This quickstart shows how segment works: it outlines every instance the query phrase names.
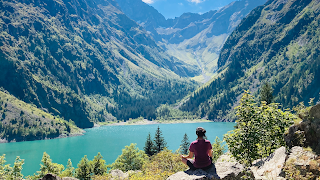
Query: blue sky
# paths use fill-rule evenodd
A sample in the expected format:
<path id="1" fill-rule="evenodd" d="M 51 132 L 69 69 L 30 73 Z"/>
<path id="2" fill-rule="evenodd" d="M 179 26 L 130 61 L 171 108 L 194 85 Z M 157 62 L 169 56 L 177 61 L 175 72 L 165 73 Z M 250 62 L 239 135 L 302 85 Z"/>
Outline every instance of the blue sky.
<path id="1" fill-rule="evenodd" d="M 207 11 L 218 9 L 226 5 L 235 0 L 141 0 L 152 6 L 156 9 L 167 18 L 172 18 L 177 17 L 184 13 L 185 12 L 202 13 L 209 12 Z"/>

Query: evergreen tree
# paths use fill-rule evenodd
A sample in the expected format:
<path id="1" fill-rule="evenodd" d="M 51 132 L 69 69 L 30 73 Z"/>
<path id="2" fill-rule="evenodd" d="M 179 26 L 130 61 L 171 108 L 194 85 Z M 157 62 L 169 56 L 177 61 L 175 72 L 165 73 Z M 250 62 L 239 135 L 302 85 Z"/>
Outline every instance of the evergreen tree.
<path id="1" fill-rule="evenodd" d="M 106 169 L 105 161 L 100 153 L 99 151 L 97 155 L 97 157 L 96 155 L 92 161 L 91 160 L 94 175 L 102 175 L 107 172 L 107 167 Z"/>
<path id="2" fill-rule="evenodd" d="M 161 151 L 166 147 L 167 147 L 167 143 L 166 142 L 162 136 L 162 132 L 159 127 L 158 125 L 158 127 L 155 134 L 154 141 L 154 145 L 155 153 L 159 153 Z"/>
<path id="3" fill-rule="evenodd" d="M 190 144 L 189 138 L 188 137 L 186 133 L 185 133 L 182 141 L 181 142 L 180 149 L 181 147 L 180 152 L 182 154 L 183 154 L 187 155 L 188 153 L 189 148 Z"/>
<path id="4" fill-rule="evenodd" d="M 43 154 L 42 161 L 41 159 L 42 164 L 40 164 L 40 171 L 37 171 L 38 174 L 34 176 L 37 178 L 41 178 L 47 174 L 50 173 L 58 175 L 60 175 L 60 174 L 64 168 L 64 166 L 60 164 L 55 163 L 54 164 L 50 158 L 50 157 L 45 151 Z"/>
<path id="5" fill-rule="evenodd" d="M 215 142 L 212 145 L 213 154 L 212 155 L 212 161 L 214 162 L 218 161 L 217 160 L 224 152 L 226 150 L 225 145 L 223 145 L 221 140 L 216 136 Z"/>
<path id="6" fill-rule="evenodd" d="M 272 102 L 273 98 L 273 90 L 271 86 L 270 86 L 268 82 L 267 82 L 261 87 L 260 94 L 260 102 L 264 101 L 268 104 L 270 104 Z"/>
<path id="7" fill-rule="evenodd" d="M 92 171 L 92 168 L 90 162 L 87 157 L 87 155 L 85 155 L 78 164 L 78 168 L 75 170 L 76 178 L 78 178 L 82 180 L 90 180 Z"/>
<path id="8" fill-rule="evenodd" d="M 64 177 L 73 177 L 74 175 L 74 171 L 75 169 L 72 164 L 71 159 L 68 159 L 67 165 L 66 169 L 62 172 L 61 176 Z"/>
<path id="9" fill-rule="evenodd" d="M 151 155 L 155 154 L 154 144 L 152 140 L 151 141 L 151 137 L 150 132 L 147 137 L 147 140 L 146 140 L 144 149 L 145 153 L 149 156 L 153 156 Z"/>

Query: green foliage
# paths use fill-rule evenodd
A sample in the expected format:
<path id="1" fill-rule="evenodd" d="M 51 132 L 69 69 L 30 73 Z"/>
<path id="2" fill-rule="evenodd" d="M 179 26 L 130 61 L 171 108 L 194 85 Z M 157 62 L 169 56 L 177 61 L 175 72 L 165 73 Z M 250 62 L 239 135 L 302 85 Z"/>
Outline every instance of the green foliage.
<path id="1" fill-rule="evenodd" d="M 153 179 L 166 179 L 171 175 L 177 172 L 186 170 L 186 166 L 181 162 L 181 158 L 179 154 L 178 153 L 174 153 L 171 151 L 165 148 L 164 150 L 152 156 L 150 162 L 144 164 L 142 168 L 142 172 L 138 173 L 135 173 L 130 176 L 130 179 L 134 180 Z"/>
<path id="2" fill-rule="evenodd" d="M 164 149 L 166 146 L 167 148 L 167 144 L 165 140 L 162 135 L 162 131 L 160 130 L 159 125 L 155 133 L 154 142 L 154 148 L 156 153 L 158 153 Z"/>
<path id="3" fill-rule="evenodd" d="M 11 170 L 9 174 L 8 175 L 7 179 L 12 180 L 20 180 L 20 179 L 22 180 L 23 178 L 23 174 L 21 172 L 23 168 L 22 167 L 23 163 L 24 165 L 24 160 L 20 159 L 20 158 L 18 155 L 15 160 L 14 165 Z"/>
<path id="4" fill-rule="evenodd" d="M 155 150 L 154 147 L 155 147 L 151 138 L 151 137 L 150 133 L 149 133 L 146 140 L 145 144 L 144 151 L 148 156 L 153 156 L 151 155 L 155 154 Z"/>
<path id="5" fill-rule="evenodd" d="M 148 161 L 148 157 L 143 151 L 136 147 L 136 144 L 131 143 L 130 146 L 125 146 L 125 149 L 122 150 L 122 154 L 116 159 L 114 163 L 111 164 L 111 169 L 119 169 L 123 171 L 134 170 L 140 170 L 145 162 Z"/>
<path id="6" fill-rule="evenodd" d="M 81 130 L 73 124 L 63 119 L 58 116 L 54 116 L 44 111 L 22 101 L 9 94 L 8 92 L 4 92 L 0 90 L 0 101 L 7 100 L 7 105 L 0 103 L 0 115 L 2 112 L 2 118 L 0 122 L 0 138 L 5 139 L 9 141 L 19 141 L 38 140 L 48 138 L 55 138 L 62 134 L 67 135 L 72 134 L 70 133 L 80 132 Z"/>
<path id="7" fill-rule="evenodd" d="M 18 155 L 15 160 L 14 165 L 12 168 L 10 165 L 11 164 L 5 165 L 6 161 L 5 159 L 5 155 L 1 155 L 3 156 L 0 156 L 0 179 L 13 180 L 22 180 L 23 178 L 23 176 L 21 172 L 22 168 L 23 163 L 24 165 L 24 160 L 20 159 L 20 158 Z"/>
<path id="8" fill-rule="evenodd" d="M 68 159 L 67 165 L 66 169 L 62 172 L 60 176 L 63 177 L 74 177 L 75 169 L 72 164 L 71 159 Z"/>
<path id="9" fill-rule="evenodd" d="M 270 104 L 272 102 L 273 98 L 273 90 L 271 86 L 270 86 L 268 82 L 267 82 L 263 85 L 262 86 L 260 90 L 260 102 L 264 101 L 267 103 L 265 104 Z"/>
<path id="10" fill-rule="evenodd" d="M 93 174 L 96 175 L 102 175 L 106 173 L 107 172 L 107 168 L 105 162 L 105 160 L 103 160 L 103 156 L 100 153 L 100 151 L 94 158 L 91 162 L 93 170 Z"/>
<path id="11" fill-rule="evenodd" d="M 237 108 L 237 121 L 236 129 L 227 133 L 224 138 L 228 145 L 230 151 L 234 157 L 242 163 L 247 165 L 251 165 L 253 160 L 260 158 L 265 157 L 269 155 L 276 149 L 280 147 L 286 145 L 283 139 L 283 135 L 290 124 L 292 124 L 294 118 L 292 114 L 288 112 L 284 112 L 278 109 L 279 104 L 272 104 L 268 105 L 264 103 L 260 106 L 257 105 L 254 100 L 252 95 L 247 91 L 246 91 L 240 101 L 240 104 Z"/>
<path id="12" fill-rule="evenodd" d="M 60 174 L 64 168 L 64 166 L 60 164 L 55 163 L 54 164 L 50 158 L 50 157 L 45 151 L 43 154 L 42 161 L 41 159 L 42 164 L 40 164 L 40 171 L 37 171 L 37 174 L 33 176 L 36 178 L 41 178 L 47 174 L 50 173 L 58 175 L 60 175 Z"/>
<path id="13" fill-rule="evenodd" d="M 86 155 L 80 160 L 80 161 L 77 166 L 79 167 L 77 169 L 76 167 L 75 173 L 75 177 L 80 179 L 83 180 L 89 180 L 91 179 L 91 175 L 93 172 L 93 170 L 91 164 Z"/>
<path id="14" fill-rule="evenodd" d="M 226 148 L 224 144 L 221 143 L 223 143 L 216 135 L 216 138 L 213 144 L 212 145 L 212 160 L 214 164 L 218 159 L 224 152 L 225 150 L 226 152 Z"/>
<path id="15" fill-rule="evenodd" d="M 189 154 L 188 152 L 189 150 L 190 142 L 188 137 L 186 133 L 185 133 L 182 142 L 181 140 L 180 151 L 181 154 L 185 154 L 185 155 Z"/>

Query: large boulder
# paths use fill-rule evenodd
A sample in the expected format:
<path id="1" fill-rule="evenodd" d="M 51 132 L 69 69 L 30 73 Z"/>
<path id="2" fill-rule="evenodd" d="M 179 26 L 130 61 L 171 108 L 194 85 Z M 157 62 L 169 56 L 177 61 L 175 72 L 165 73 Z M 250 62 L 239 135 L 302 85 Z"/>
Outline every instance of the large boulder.
<path id="1" fill-rule="evenodd" d="M 182 180 L 180 179 L 187 180 L 196 180 L 213 179 L 220 179 L 216 172 L 216 169 L 214 164 L 210 169 L 204 170 L 200 169 L 192 170 L 190 169 L 186 171 L 181 171 L 169 177 L 167 180 Z"/>
<path id="2" fill-rule="evenodd" d="M 210 169 L 206 170 L 199 169 L 195 170 L 193 170 L 181 171 L 170 176 L 167 180 L 204 180 L 211 179 L 209 180 L 222 179 L 226 180 L 241 179 L 239 178 L 243 175 L 242 173 L 244 169 L 244 166 L 239 163 L 233 158 L 231 156 L 229 153 L 225 153 L 227 154 L 222 155 L 217 161 Z"/>
<path id="3" fill-rule="evenodd" d="M 279 176 L 282 171 L 282 169 L 284 166 L 286 159 L 287 155 L 286 154 L 286 148 L 284 147 L 280 147 L 273 153 L 269 156 L 268 157 L 261 160 L 258 160 L 254 161 L 253 166 L 250 168 L 254 175 L 255 179 L 284 179 L 284 178 Z"/>
<path id="4" fill-rule="evenodd" d="M 309 147 L 309 146 L 318 154 L 320 154 L 320 104 L 316 104 L 318 105 L 313 106 L 307 114 L 308 115 L 299 115 L 302 120 L 299 124 L 293 125 L 289 128 L 288 132 L 286 133 L 284 137 L 285 141 L 290 148 L 297 146 Z"/>
<path id="5" fill-rule="evenodd" d="M 290 172 L 289 176 L 292 178 L 299 179 L 316 179 L 320 177 L 320 158 L 309 148 L 305 148 L 297 146 L 291 148 L 290 153 L 287 160 L 286 159 L 286 164 L 284 168 L 284 170 Z"/>

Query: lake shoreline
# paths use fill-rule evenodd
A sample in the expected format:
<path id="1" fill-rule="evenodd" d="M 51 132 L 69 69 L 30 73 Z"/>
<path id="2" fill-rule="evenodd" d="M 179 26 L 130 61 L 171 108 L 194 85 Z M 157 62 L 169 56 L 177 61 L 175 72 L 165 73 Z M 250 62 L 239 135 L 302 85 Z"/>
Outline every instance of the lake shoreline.
<path id="1" fill-rule="evenodd" d="M 95 127 L 106 126 L 115 126 L 132 125 L 143 125 L 160 124 L 171 124 L 188 123 L 200 123 L 215 122 L 213 121 L 201 119 L 193 120 L 174 120 L 162 121 L 158 121 L 156 120 L 152 121 L 145 119 L 142 120 L 134 120 L 123 122 L 112 123 L 104 124 L 103 123 L 99 124 L 95 124 L 94 128 Z"/>
<path id="2" fill-rule="evenodd" d="M 64 134 L 60 134 L 58 137 L 50 138 L 46 138 L 48 137 L 41 139 L 34 139 L 30 140 L 16 141 L 16 139 L 12 139 L 14 140 L 9 141 L 6 139 L 0 139 L 0 144 L 5 143 L 12 143 L 19 142 L 34 141 L 47 140 L 54 139 L 67 138 L 76 136 L 80 136 L 84 135 L 85 132 L 82 128 L 81 131 L 73 133 L 67 134 L 69 135 Z"/>

